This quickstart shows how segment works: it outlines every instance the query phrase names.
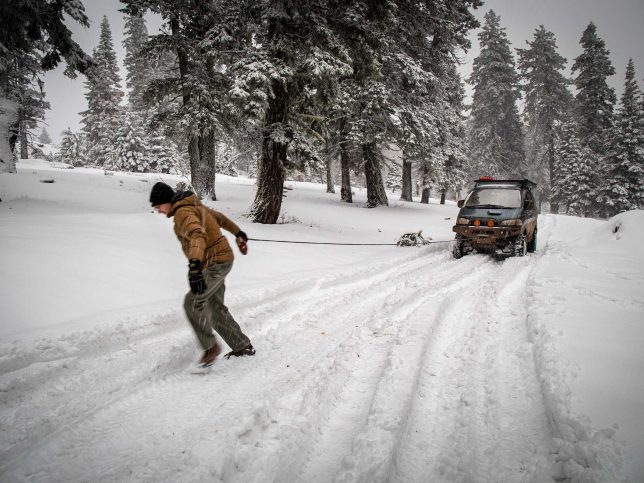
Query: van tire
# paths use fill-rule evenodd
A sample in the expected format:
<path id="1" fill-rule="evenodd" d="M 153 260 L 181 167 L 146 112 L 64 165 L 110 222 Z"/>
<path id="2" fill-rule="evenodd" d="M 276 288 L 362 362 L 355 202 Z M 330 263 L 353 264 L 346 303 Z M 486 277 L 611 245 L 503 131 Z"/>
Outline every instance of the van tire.
<path id="1" fill-rule="evenodd" d="M 518 257 L 522 257 L 526 254 L 527 248 L 527 244 L 525 235 L 521 233 L 512 243 L 512 256 Z"/>

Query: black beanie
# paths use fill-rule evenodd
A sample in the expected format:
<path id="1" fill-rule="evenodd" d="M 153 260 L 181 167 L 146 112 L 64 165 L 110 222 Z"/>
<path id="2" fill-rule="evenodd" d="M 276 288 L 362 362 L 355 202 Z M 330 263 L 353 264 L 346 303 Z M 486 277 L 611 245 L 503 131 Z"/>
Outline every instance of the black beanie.
<path id="1" fill-rule="evenodd" d="M 175 194 L 172 188 L 168 185 L 162 182 L 157 182 L 153 187 L 151 191 L 149 200 L 152 206 L 157 206 L 166 203 L 170 203 L 173 198 Z"/>

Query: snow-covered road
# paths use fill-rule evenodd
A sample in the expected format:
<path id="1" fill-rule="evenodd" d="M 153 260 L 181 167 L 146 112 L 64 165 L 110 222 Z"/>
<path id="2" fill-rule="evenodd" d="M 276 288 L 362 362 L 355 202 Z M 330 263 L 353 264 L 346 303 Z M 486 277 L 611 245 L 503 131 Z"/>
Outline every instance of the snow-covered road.
<path id="1" fill-rule="evenodd" d="M 3 434 L 1 474 L 9 481 L 114 481 L 125 480 L 188 481 L 546 481 L 550 476 L 551 433 L 528 336 L 526 283 L 537 256 L 499 262 L 482 255 L 454 261 L 444 246 L 432 246 L 366 267 L 362 265 L 332 271 L 295 285 L 286 281 L 275 285 L 270 296 L 235 307 L 259 351 L 254 358 L 219 361 L 206 376 L 188 374 L 194 341 L 185 332 L 183 317 L 178 312 L 98 332 L 89 332 L 86 339 L 58 340 L 49 347 L 19 348 L 2 368 L 4 413 L 14 422 Z M 547 241 L 546 226 L 540 236 Z"/>
<path id="2" fill-rule="evenodd" d="M 500 262 L 481 254 L 453 261 L 447 243 L 423 247 L 300 245 L 251 242 L 249 256 L 239 256 L 227 281 L 227 304 L 259 351 L 254 357 L 218 361 L 207 375 L 190 374 L 199 351 L 180 304 L 186 287 L 185 261 L 173 236 L 171 221 L 151 213 L 146 201 L 153 175 L 104 174 L 98 170 L 63 170 L 33 161 L 17 175 L 0 176 L 0 266 L 0 481 L 335 482 L 613 482 L 642 480 L 644 455 L 644 361 L 641 350 L 644 340 L 644 260 L 639 254 L 644 212 L 630 212 L 607 221 L 540 215 L 538 252 Z M 228 213 L 254 238 L 339 242 L 390 243 L 403 233 L 421 229 L 435 240 L 451 239 L 455 205 L 394 202 L 388 207 L 366 211 L 360 203 L 340 203 L 320 185 L 293 182 L 284 206 L 284 224 L 253 225 L 243 216 L 254 191 L 252 180 L 225 177 L 218 185 L 218 208 Z"/>

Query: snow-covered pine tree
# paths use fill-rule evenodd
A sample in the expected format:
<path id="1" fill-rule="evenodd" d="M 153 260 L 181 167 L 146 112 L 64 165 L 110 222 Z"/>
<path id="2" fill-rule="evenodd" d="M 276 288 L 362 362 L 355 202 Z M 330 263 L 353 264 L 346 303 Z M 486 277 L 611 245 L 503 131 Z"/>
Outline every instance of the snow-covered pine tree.
<path id="1" fill-rule="evenodd" d="M 310 128 L 311 122 L 306 109 L 317 104 L 314 98 L 330 91 L 326 86 L 342 75 L 350 75 L 347 56 L 338 40 L 332 22 L 341 17 L 347 5 L 320 0 L 310 1 L 262 0 L 254 2 L 253 12 L 243 12 L 242 20 L 258 48 L 246 48 L 246 54 L 238 57 L 231 67 L 234 82 L 232 91 L 247 118 L 261 130 L 262 145 L 256 196 L 250 211 L 255 222 L 272 224 L 277 221 L 281 207 L 284 181 L 287 171 L 294 166 L 295 156 L 305 151 L 314 152 L 307 132 Z"/>
<path id="2" fill-rule="evenodd" d="M 610 142 L 610 150 L 606 158 L 606 178 L 602 186 L 599 200 L 601 209 L 607 217 L 626 211 L 642 208 L 640 191 L 641 181 L 644 176 L 644 127 L 639 102 L 641 94 L 635 78 L 635 67 L 631 57 L 626 68 L 624 88 L 614 126 L 611 131 Z"/>
<path id="3" fill-rule="evenodd" d="M 73 78 L 76 72 L 85 72 L 91 63 L 90 59 L 72 38 L 71 32 L 64 22 L 64 14 L 84 26 L 90 25 L 80 0 L 61 0 L 54 2 L 46 0 L 30 0 L 21 2 L 9 1 L 0 2 L 0 43 L 2 47 L 0 53 L 0 172 L 15 172 L 13 150 L 18 137 L 19 110 L 22 106 L 23 90 L 31 85 L 39 70 L 47 71 L 56 67 L 62 59 L 68 64 L 64 74 Z M 37 52 L 45 52 L 41 58 Z"/>
<path id="4" fill-rule="evenodd" d="M 89 164 L 112 169 L 119 164 L 119 154 L 115 148 L 122 111 L 120 104 L 123 94 L 119 85 L 118 67 L 112 41 L 112 36 L 107 16 L 102 19 L 99 43 L 93 54 L 93 60 L 94 64 L 87 74 L 87 80 L 85 84 L 87 91 L 85 95 L 89 108 L 81 113 L 82 118 L 83 130 L 86 134 L 89 150 L 87 154 Z"/>
<path id="5" fill-rule="evenodd" d="M 224 174 L 230 176 L 236 177 L 238 174 L 234 166 L 239 154 L 235 148 L 230 144 L 222 142 L 218 142 L 216 149 L 217 157 L 218 173 Z"/>
<path id="6" fill-rule="evenodd" d="M 571 166 L 571 180 L 568 208 L 568 213 L 572 215 L 587 217 L 592 216 L 596 198 L 597 190 L 596 185 L 597 161 L 596 154 L 587 146 L 580 145 L 579 157 L 577 162 Z"/>
<path id="7" fill-rule="evenodd" d="M 395 161 L 388 162 L 388 171 L 386 179 L 385 184 L 388 189 L 394 193 L 398 190 L 402 190 L 402 166 Z"/>
<path id="8" fill-rule="evenodd" d="M 73 166 L 81 166 L 82 162 L 80 150 L 79 138 L 69 127 L 61 133 L 62 137 L 58 154 L 58 160 Z"/>
<path id="9" fill-rule="evenodd" d="M 240 19 L 243 11 L 248 16 L 255 6 L 246 2 L 195 0 L 122 0 L 126 7 L 124 11 L 130 15 L 140 15 L 149 9 L 161 15 L 166 22 L 166 30 L 151 37 L 146 48 L 148 58 L 165 59 L 171 56 L 178 64 L 171 69 L 161 65 L 157 66 L 146 90 L 146 98 L 155 101 L 154 125 L 163 125 L 168 132 L 170 127 L 183 138 L 189 158 L 191 183 L 198 195 L 204 198 L 216 199 L 215 188 L 216 159 L 215 148 L 217 139 L 222 138 L 227 129 L 227 124 L 235 115 L 235 110 L 229 102 L 230 83 L 227 68 L 232 58 L 243 52 L 236 32 L 247 27 Z"/>
<path id="10" fill-rule="evenodd" d="M 145 47 L 148 41 L 148 33 L 143 15 L 139 13 L 132 15 L 127 15 L 125 21 L 125 27 L 123 45 L 125 49 L 125 56 L 124 63 L 126 70 L 126 85 L 129 91 L 128 100 L 130 109 L 136 111 L 141 112 L 145 111 L 146 107 L 143 99 L 143 95 L 152 72 L 152 67 L 151 63 L 145 54 Z"/>
<path id="11" fill-rule="evenodd" d="M 136 111 L 126 111 L 122 114 L 117 133 L 115 143 L 115 150 L 118 156 L 118 160 L 115 166 L 115 169 L 128 172 L 151 172 L 150 148 L 147 142 L 147 138 L 141 114 Z"/>
<path id="12" fill-rule="evenodd" d="M 484 26 L 478 37 L 480 44 L 480 53 L 473 63 L 473 71 L 469 79 L 474 91 L 472 103 L 469 142 L 470 164 L 474 176 L 487 175 L 498 177 L 523 177 L 522 168 L 524 160 L 522 132 L 522 127 L 516 102 L 520 99 L 519 79 L 505 30 L 501 25 L 499 17 L 491 10 L 486 13 Z"/>
<path id="13" fill-rule="evenodd" d="M 637 192 L 637 196 L 638 204 L 639 209 L 644 209 L 644 174 L 639 176 Z M 639 109 L 639 124 L 640 128 L 644 133 L 644 91 L 640 92 Z"/>
<path id="14" fill-rule="evenodd" d="M 342 82 L 346 115 L 350 117 L 350 134 L 353 140 L 363 145 L 363 153 L 375 152 L 393 140 L 402 150 L 406 176 L 409 182 L 410 163 L 421 163 L 421 170 L 434 176 L 442 167 L 443 160 L 438 153 L 442 148 L 442 131 L 449 130 L 443 108 L 449 107 L 445 86 L 448 82 L 450 67 L 456 53 L 469 45 L 466 36 L 467 32 L 478 25 L 469 8 L 480 6 L 480 1 L 434 1 L 429 5 L 404 1 L 382 2 L 359 2 L 346 18 L 348 37 L 345 41 L 353 60 L 353 75 Z M 369 207 L 386 203 L 386 198 L 377 196 L 378 182 L 367 182 L 376 192 L 368 202 Z M 377 175 L 378 169 L 370 169 L 367 173 L 372 172 Z M 370 158 L 363 160 L 367 168 Z M 365 143 L 372 145 L 364 150 Z"/>
<path id="15" fill-rule="evenodd" d="M 558 212 L 551 195 L 557 172 L 555 168 L 557 137 L 564 117 L 571 107 L 572 95 L 567 87 L 570 82 L 563 73 L 566 67 L 566 59 L 558 54 L 555 36 L 542 25 L 535 31 L 532 42 L 527 41 L 528 49 L 517 49 L 519 70 L 524 81 L 522 88 L 525 94 L 525 103 L 523 113 L 526 130 L 525 142 L 526 150 L 526 165 L 525 172 L 529 178 L 537 183 L 541 201 L 550 201 L 553 212 Z"/>
<path id="16" fill-rule="evenodd" d="M 20 87 L 20 106 L 18 110 L 18 119 L 20 142 L 20 158 L 27 159 L 29 155 L 29 145 L 34 136 L 33 131 L 39 123 L 44 121 L 45 115 L 45 111 L 50 108 L 49 102 L 45 101 L 45 93 L 43 90 L 44 83 L 38 79 L 36 80 L 43 72 L 38 63 L 32 65 L 34 78 Z M 28 59 L 21 59 L 20 62 L 28 62 Z M 35 58 L 37 59 L 41 58 L 39 54 Z"/>
<path id="17" fill-rule="evenodd" d="M 575 122 L 567 119 L 562 126 L 560 144 L 557 155 L 555 168 L 558 173 L 553 186 L 552 198 L 561 211 L 563 206 L 567 207 L 565 213 L 578 216 L 591 216 L 597 194 L 596 187 L 596 161 L 594 153 L 586 146 L 582 146 L 577 132 L 578 128 Z"/>
<path id="18" fill-rule="evenodd" d="M 579 124 L 579 134 L 582 145 L 589 146 L 598 157 L 602 158 L 607 154 L 609 133 L 613 123 L 613 110 L 616 99 L 615 91 L 608 86 L 607 78 L 615 73 L 604 41 L 598 37 L 596 25 L 592 21 L 583 32 L 580 42 L 584 52 L 574 59 L 572 70 L 575 85 L 577 89 L 575 109 Z"/>
<path id="19" fill-rule="evenodd" d="M 181 168 L 184 164 L 179 147 L 175 144 L 173 140 L 163 133 L 150 130 L 147 133 L 147 140 L 149 147 L 148 158 L 149 156 L 149 171 L 153 172 L 170 173 L 176 172 L 187 176 L 189 173 Z"/>
<path id="20" fill-rule="evenodd" d="M 41 131 L 38 137 L 38 141 L 42 144 L 52 144 L 52 140 L 50 135 L 45 127 L 42 127 Z"/>
<path id="21" fill-rule="evenodd" d="M 444 83 L 441 113 L 438 126 L 439 138 L 439 143 L 437 151 L 442 162 L 442 168 L 436 172 L 436 183 L 441 192 L 441 204 L 445 203 L 446 195 L 449 190 L 456 192 L 463 188 L 467 181 L 467 156 L 465 138 L 465 127 L 463 115 L 465 92 L 455 61 L 448 66 Z"/>
<path id="22" fill-rule="evenodd" d="M 556 139 L 555 162 L 554 168 L 557 174 L 553 179 L 550 201 L 552 207 L 557 207 L 551 211 L 554 213 L 566 213 L 567 207 L 570 201 L 570 183 L 575 181 L 571 179 L 572 166 L 579 161 L 581 147 L 576 132 L 577 128 L 572 119 L 568 118 L 563 122 Z"/>

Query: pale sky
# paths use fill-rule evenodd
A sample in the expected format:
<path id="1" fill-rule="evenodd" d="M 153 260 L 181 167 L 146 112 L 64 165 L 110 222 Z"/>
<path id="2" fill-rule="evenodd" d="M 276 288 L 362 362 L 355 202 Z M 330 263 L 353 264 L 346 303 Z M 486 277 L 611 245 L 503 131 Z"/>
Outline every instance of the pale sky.
<path id="1" fill-rule="evenodd" d="M 488 0 L 474 13 L 482 24 L 484 14 L 491 8 L 501 17 L 501 24 L 506 30 L 512 49 L 527 47 L 526 41 L 533 39 L 534 31 L 542 24 L 555 34 L 559 53 L 568 60 L 568 76 L 574 58 L 581 54 L 580 38 L 584 30 L 592 20 L 597 27 L 597 33 L 606 43 L 616 74 L 609 79 L 610 86 L 614 87 L 619 98 L 623 89 L 625 69 L 630 56 L 635 62 L 636 75 L 641 87 L 644 74 L 644 0 Z M 47 129 L 55 143 L 60 141 L 60 132 L 68 126 L 74 131 L 80 130 L 80 112 L 86 109 L 84 76 L 71 81 L 62 74 L 64 67 L 60 67 L 44 76 L 45 88 L 52 109 L 46 115 Z M 122 46 L 124 22 L 123 15 L 117 10 L 123 7 L 118 0 L 82 0 L 91 23 L 89 30 L 70 22 L 75 39 L 86 52 L 90 53 L 98 43 L 102 15 L 107 15 L 111 26 L 114 45 L 119 61 L 123 89 L 125 73 L 123 65 L 124 50 Z M 478 29 L 471 33 L 472 49 L 465 57 L 461 72 L 464 77 L 471 73 L 471 62 L 478 54 Z M 148 29 L 152 34 L 162 22 L 157 18 L 148 18 Z M 472 93 L 468 86 L 468 94 Z"/>

